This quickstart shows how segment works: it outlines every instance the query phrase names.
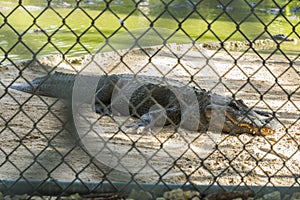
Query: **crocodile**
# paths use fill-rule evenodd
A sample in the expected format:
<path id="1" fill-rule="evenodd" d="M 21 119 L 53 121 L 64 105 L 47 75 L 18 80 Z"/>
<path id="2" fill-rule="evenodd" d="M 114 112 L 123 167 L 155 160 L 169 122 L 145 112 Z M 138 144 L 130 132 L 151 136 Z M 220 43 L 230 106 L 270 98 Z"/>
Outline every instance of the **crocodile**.
<path id="1" fill-rule="evenodd" d="M 78 79 L 88 80 L 95 79 L 96 85 L 93 91 L 93 101 L 87 99 L 86 103 L 92 102 L 92 106 L 94 111 L 102 115 L 129 115 L 137 118 L 137 122 L 128 127 L 135 128 L 146 127 L 153 123 L 156 126 L 161 126 L 172 125 L 177 128 L 181 126 L 185 129 L 191 130 L 204 131 L 215 129 L 220 129 L 223 133 L 236 134 L 247 134 L 267 136 L 275 133 L 275 131 L 269 123 L 273 117 L 271 113 L 251 108 L 246 105 L 242 100 L 223 96 L 201 88 L 197 86 L 187 85 L 180 81 L 173 79 L 154 76 L 127 74 L 95 75 L 83 75 L 59 72 L 55 72 L 45 76 L 37 78 L 28 83 L 12 85 L 11 88 L 31 94 L 66 99 L 71 102 L 74 97 L 74 92 L 78 92 L 75 86 Z M 163 119 L 158 117 L 163 113 L 167 116 Z M 187 115 L 194 117 L 185 119 Z M 116 101 L 116 97 L 122 97 Z M 122 109 L 127 106 L 129 109 Z"/>
<path id="2" fill-rule="evenodd" d="M 275 34 L 277 35 L 273 35 L 272 38 L 274 40 L 284 41 L 288 41 L 297 42 L 297 39 L 288 37 L 286 34 Z"/>

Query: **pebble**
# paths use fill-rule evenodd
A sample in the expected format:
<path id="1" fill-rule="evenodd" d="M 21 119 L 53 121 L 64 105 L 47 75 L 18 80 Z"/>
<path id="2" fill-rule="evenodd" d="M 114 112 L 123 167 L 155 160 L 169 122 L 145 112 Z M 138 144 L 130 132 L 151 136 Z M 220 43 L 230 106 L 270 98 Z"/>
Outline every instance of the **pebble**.
<path id="1" fill-rule="evenodd" d="M 196 191 L 184 191 L 181 189 L 174 189 L 176 190 L 169 191 L 164 193 L 164 197 L 159 197 L 155 199 L 157 200 L 200 200 L 200 193 Z M 258 200 L 300 200 L 300 192 L 297 192 L 292 195 L 285 195 L 284 198 L 281 199 L 281 195 L 279 191 L 276 191 L 268 194 L 266 194 L 262 197 L 257 199 Z M 235 198 L 237 199 L 232 199 L 235 200 L 244 200 L 241 198 Z M 254 198 L 249 198 L 246 200 L 254 200 Z"/>
<path id="2" fill-rule="evenodd" d="M 157 197 L 156 200 L 200 200 L 200 193 L 196 191 L 183 191 L 183 190 L 179 188 L 180 189 L 175 189 L 171 191 L 168 191 L 164 193 L 163 197 Z M 271 193 L 263 195 L 263 197 L 256 199 L 259 200 L 300 200 L 300 192 L 296 192 L 291 195 L 284 195 L 284 198 L 281 198 L 281 193 L 278 191 L 276 191 Z M 137 191 L 133 189 L 130 194 L 128 198 L 125 199 L 128 200 L 140 200 L 138 199 L 148 200 L 153 199 L 152 195 L 148 192 L 141 190 Z M 28 199 L 29 196 L 25 195 L 5 196 L 0 192 L 0 200 L 19 200 Z M 235 200 L 242 200 L 242 198 L 235 198 L 237 199 L 232 199 Z M 254 200 L 254 198 L 249 198 L 246 200 Z M 74 198 L 70 198 L 73 199 L 77 199 L 73 196 L 69 196 Z"/>
<path id="3" fill-rule="evenodd" d="M 223 43 L 223 47 L 227 49 L 228 50 L 244 50 L 249 49 L 250 45 L 251 44 L 247 41 L 227 41 Z M 262 40 L 257 40 L 252 43 L 252 47 L 258 50 L 271 49 L 275 47 L 276 47 L 276 42 L 275 44 L 274 40 L 269 39 L 266 39 Z M 204 43 L 203 42 L 202 47 L 209 49 L 217 49 L 221 48 L 222 45 L 218 42 L 207 42 L 209 43 Z"/>
<path id="4" fill-rule="evenodd" d="M 24 200 L 29 199 L 29 195 L 28 197 L 25 193 L 24 195 L 20 195 L 8 196 L 4 196 L 4 198 L 2 194 L 2 198 L 0 195 L 0 200 L 3 200 L 1 199 L 6 200 Z"/>
<path id="5" fill-rule="evenodd" d="M 290 200 L 300 200 L 300 192 L 297 192 L 293 194 Z"/>
<path id="6" fill-rule="evenodd" d="M 140 190 L 138 191 L 134 189 L 132 189 L 130 194 L 128 198 L 131 199 L 139 199 L 148 200 L 152 200 L 153 198 L 151 194 L 150 193 L 143 190 Z"/>
<path id="7" fill-rule="evenodd" d="M 181 189 L 173 189 L 175 190 L 165 192 L 163 196 L 164 197 L 159 197 L 155 199 L 157 200 L 200 200 L 200 193 L 196 191 L 184 191 Z M 263 195 L 261 198 L 257 198 L 258 199 L 256 200 L 300 200 L 300 192 L 297 192 L 292 195 L 285 195 L 284 198 L 281 198 L 281 193 L 278 191 L 274 191 L 274 192 Z M 235 200 L 244 200 L 241 198 L 235 198 L 237 199 L 232 199 Z M 256 199 L 256 198 L 249 198 L 246 200 L 252 200 Z"/>
<path id="8" fill-rule="evenodd" d="M 266 193 L 263 197 L 258 199 L 259 200 L 281 200 L 281 195 L 279 191 L 277 191 L 267 194 Z"/>
<path id="9" fill-rule="evenodd" d="M 174 189 L 176 190 L 169 191 L 164 193 L 163 197 L 168 200 L 185 200 L 184 195 L 184 193 L 182 189 Z"/>
<path id="10" fill-rule="evenodd" d="M 184 194 L 185 198 L 188 199 L 196 200 L 199 199 L 200 195 L 200 193 L 196 191 L 185 191 Z"/>
<path id="11" fill-rule="evenodd" d="M 164 193 L 164 199 L 169 200 L 185 200 L 189 199 L 196 200 L 200 200 L 199 195 L 200 197 L 200 193 L 196 191 L 184 191 L 181 189 L 174 189 L 176 190 L 169 191 Z"/>
<path id="12" fill-rule="evenodd" d="M 283 199 L 281 200 L 291 200 L 291 195 L 287 194 L 283 197 Z"/>

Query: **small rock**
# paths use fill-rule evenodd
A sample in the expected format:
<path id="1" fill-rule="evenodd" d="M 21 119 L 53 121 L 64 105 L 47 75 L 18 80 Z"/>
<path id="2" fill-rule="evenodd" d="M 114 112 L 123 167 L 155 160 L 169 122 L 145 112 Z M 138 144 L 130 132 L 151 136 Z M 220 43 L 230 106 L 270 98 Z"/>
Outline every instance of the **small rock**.
<path id="1" fill-rule="evenodd" d="M 131 199 L 138 199 L 151 200 L 153 199 L 152 195 L 150 193 L 143 190 L 136 191 L 135 189 L 132 189 L 130 194 L 128 198 Z"/>
<path id="2" fill-rule="evenodd" d="M 8 195 L 7 195 L 3 197 L 3 200 L 11 200 L 11 197 Z M 2 199 L 1 198 L 1 200 L 2 200 Z"/>
<path id="3" fill-rule="evenodd" d="M 157 198 L 155 199 L 157 200 L 167 200 L 163 197 L 159 197 Z"/>
<path id="4" fill-rule="evenodd" d="M 275 192 L 270 193 L 263 196 L 263 198 L 258 199 L 260 200 L 281 200 L 281 195 L 279 191 L 275 191 Z"/>
<path id="5" fill-rule="evenodd" d="M 79 65 L 83 63 L 83 59 L 80 57 L 75 57 L 73 58 L 68 58 L 68 62 L 72 64 L 73 65 Z"/>
<path id="6" fill-rule="evenodd" d="M 281 200 L 291 200 L 291 195 L 287 194 L 283 197 L 283 199 Z"/>
<path id="7" fill-rule="evenodd" d="M 170 200 L 185 200 L 184 193 L 182 189 L 176 189 L 174 190 L 163 193 L 165 194 L 163 195 L 165 199 Z"/>
<path id="8" fill-rule="evenodd" d="M 300 192 L 297 192 L 293 194 L 290 200 L 300 200 Z"/>
<path id="9" fill-rule="evenodd" d="M 0 71 L 8 70 L 9 68 L 6 66 L 0 65 Z"/>
<path id="10" fill-rule="evenodd" d="M 26 194 L 22 194 L 24 195 L 16 195 L 12 197 L 11 196 L 11 200 L 25 200 L 29 199 L 29 196 Z"/>
<path id="11" fill-rule="evenodd" d="M 185 199 L 194 199 L 194 196 L 196 198 L 200 196 L 200 193 L 196 191 L 184 191 L 184 195 Z"/>
<path id="12" fill-rule="evenodd" d="M 70 195 L 70 198 L 73 199 L 80 199 L 82 197 L 77 193 Z"/>

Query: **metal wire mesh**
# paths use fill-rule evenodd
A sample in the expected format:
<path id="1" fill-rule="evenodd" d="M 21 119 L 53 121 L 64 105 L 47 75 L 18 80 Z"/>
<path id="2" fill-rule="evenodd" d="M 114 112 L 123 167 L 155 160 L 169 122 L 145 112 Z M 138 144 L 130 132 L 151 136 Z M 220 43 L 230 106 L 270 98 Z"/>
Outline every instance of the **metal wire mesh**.
<path id="1" fill-rule="evenodd" d="M 254 189 L 258 194 L 278 190 L 287 193 L 299 192 L 300 157 L 299 148 L 300 119 L 299 96 L 300 69 L 299 54 L 299 6 L 297 1 L 219 1 L 200 0 L 196 1 L 154 1 L 86 0 L 60 1 L 48 0 L 42 2 L 18 1 L 0 5 L 1 14 L 0 36 L 5 37 L 0 44 L 1 55 L 0 126 L 0 191 L 5 195 L 26 193 L 30 196 L 58 196 L 74 194 L 113 193 L 120 194 L 119 198 L 127 197 L 133 189 L 151 192 L 153 198 L 159 196 L 164 192 L 178 187 L 199 191 L 198 198 L 217 191 L 236 191 L 240 189 Z M 180 79 L 180 86 L 202 88 L 238 99 L 243 99 L 251 109 L 259 108 L 270 113 L 278 128 L 274 135 L 267 137 L 248 135 L 219 134 L 217 142 L 214 134 L 178 130 L 178 125 L 173 123 L 154 134 L 130 134 L 125 126 L 133 122 L 131 118 L 121 119 L 111 116 L 86 114 L 79 109 L 76 117 L 73 111 L 60 100 L 37 95 L 26 94 L 8 89 L 13 85 L 20 83 L 29 83 L 35 78 L 58 71 L 66 72 L 98 74 L 117 74 L 122 73 L 154 75 L 167 82 L 167 87 L 171 87 L 173 79 Z M 133 198 L 143 199 L 147 193 L 138 193 Z M 148 99 L 131 109 L 141 109 Z M 207 152 L 200 146 L 211 145 Z M 76 120 L 83 122 L 86 127 L 76 124 Z M 150 94 L 156 90 L 145 88 Z M 93 151 L 86 146 L 87 141 Z M 80 91 L 88 90 L 83 87 Z"/>

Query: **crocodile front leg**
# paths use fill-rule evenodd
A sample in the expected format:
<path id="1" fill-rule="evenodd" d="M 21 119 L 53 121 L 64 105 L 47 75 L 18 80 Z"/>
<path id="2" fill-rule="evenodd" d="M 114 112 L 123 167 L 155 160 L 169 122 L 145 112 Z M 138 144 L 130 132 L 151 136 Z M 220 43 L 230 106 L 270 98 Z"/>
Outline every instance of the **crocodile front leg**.
<path id="1" fill-rule="evenodd" d="M 181 119 L 181 113 L 180 106 L 175 104 L 165 108 L 159 105 L 155 105 L 150 108 L 149 112 L 146 113 L 139 117 L 138 121 L 132 125 L 126 126 L 131 129 L 128 131 L 133 132 L 141 133 L 146 132 L 157 133 L 161 128 L 167 125 L 171 125 L 177 129 Z"/>

